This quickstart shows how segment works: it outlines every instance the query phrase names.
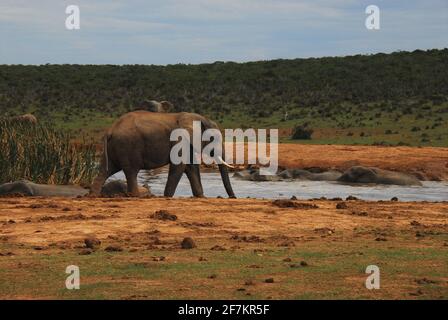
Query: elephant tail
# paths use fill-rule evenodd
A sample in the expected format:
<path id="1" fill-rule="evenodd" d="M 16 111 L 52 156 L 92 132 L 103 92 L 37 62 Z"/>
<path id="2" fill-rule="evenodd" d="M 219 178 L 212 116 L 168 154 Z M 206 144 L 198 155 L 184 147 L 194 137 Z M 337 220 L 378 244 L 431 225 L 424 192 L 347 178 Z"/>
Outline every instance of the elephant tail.
<path id="1" fill-rule="evenodd" d="M 109 168 L 108 167 L 109 163 L 108 158 L 108 149 L 107 145 L 109 136 L 110 135 L 106 134 L 104 136 L 104 154 L 105 160 L 106 172 L 109 172 Z"/>

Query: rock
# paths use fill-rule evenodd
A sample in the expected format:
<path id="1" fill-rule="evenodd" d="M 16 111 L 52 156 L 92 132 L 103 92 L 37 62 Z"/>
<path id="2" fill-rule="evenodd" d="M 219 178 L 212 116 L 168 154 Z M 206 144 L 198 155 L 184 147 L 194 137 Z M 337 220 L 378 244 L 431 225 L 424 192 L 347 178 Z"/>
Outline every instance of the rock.
<path id="1" fill-rule="evenodd" d="M 214 246 L 209 250 L 218 251 L 224 251 L 227 249 L 219 245 L 216 245 Z"/>
<path id="2" fill-rule="evenodd" d="M 347 209 L 348 207 L 346 203 L 344 202 L 339 202 L 338 204 L 337 202 L 336 209 Z"/>
<path id="3" fill-rule="evenodd" d="M 89 255 L 93 252 L 92 249 L 84 249 L 80 251 L 79 254 L 80 255 Z"/>
<path id="4" fill-rule="evenodd" d="M 266 280 L 265 278 L 265 283 L 274 283 L 274 279 L 272 278 L 267 278 Z"/>
<path id="5" fill-rule="evenodd" d="M 436 284 L 438 282 L 436 281 L 425 278 L 421 278 L 423 279 L 415 279 L 415 282 L 420 285 L 432 284 Z"/>
<path id="6" fill-rule="evenodd" d="M 86 248 L 90 249 L 95 250 L 99 248 L 101 244 L 101 241 L 95 237 L 92 236 L 92 237 L 85 238 L 84 241 Z"/>
<path id="7" fill-rule="evenodd" d="M 161 210 L 157 211 L 153 214 L 150 217 L 153 219 L 164 220 L 175 221 L 177 220 L 177 216 L 168 212 L 169 211 L 164 210 Z"/>
<path id="8" fill-rule="evenodd" d="M 120 252 L 124 250 L 119 246 L 109 246 L 105 248 L 105 251 L 110 252 Z"/>
<path id="9" fill-rule="evenodd" d="M 358 200 L 358 198 L 354 196 L 350 195 L 345 199 L 348 201 Z"/>
<path id="10" fill-rule="evenodd" d="M 398 201 L 398 198 L 396 197 L 392 197 L 390 201 Z"/>
<path id="11" fill-rule="evenodd" d="M 184 249 L 191 249 L 196 247 L 196 245 L 194 241 L 191 237 L 185 237 L 181 243 L 181 248 Z"/>

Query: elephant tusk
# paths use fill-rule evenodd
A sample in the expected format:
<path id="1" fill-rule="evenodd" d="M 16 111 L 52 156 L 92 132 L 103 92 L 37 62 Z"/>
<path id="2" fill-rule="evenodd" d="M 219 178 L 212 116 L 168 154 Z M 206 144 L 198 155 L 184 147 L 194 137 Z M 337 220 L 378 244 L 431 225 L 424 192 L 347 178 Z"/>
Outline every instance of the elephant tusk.
<path id="1" fill-rule="evenodd" d="M 221 156 L 219 156 L 217 157 L 220 162 L 226 166 L 230 168 L 234 169 L 235 167 L 227 163 L 223 160 Z"/>

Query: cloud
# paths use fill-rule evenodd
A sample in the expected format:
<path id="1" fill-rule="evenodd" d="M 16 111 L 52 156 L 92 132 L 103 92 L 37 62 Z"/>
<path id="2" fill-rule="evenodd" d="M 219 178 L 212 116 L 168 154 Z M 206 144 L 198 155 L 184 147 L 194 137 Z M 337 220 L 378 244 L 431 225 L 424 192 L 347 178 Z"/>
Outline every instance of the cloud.
<path id="1" fill-rule="evenodd" d="M 141 0 L 61 0 L 26 1 L 22 0 L 0 0 L 0 63 L 152 63 L 156 64 L 212 62 L 216 60 L 248 61 L 262 59 L 287 58 L 364 53 L 383 51 L 423 49 L 444 46 L 448 32 L 448 3 L 444 0 L 429 0 L 422 3 L 416 0 L 376 1 L 381 10 L 381 30 L 376 32 L 367 31 L 364 26 L 365 8 L 372 1 L 362 0 L 158 0 L 147 1 Z M 70 4 L 78 4 L 81 11 L 81 31 L 69 31 L 65 29 L 65 7 Z"/>

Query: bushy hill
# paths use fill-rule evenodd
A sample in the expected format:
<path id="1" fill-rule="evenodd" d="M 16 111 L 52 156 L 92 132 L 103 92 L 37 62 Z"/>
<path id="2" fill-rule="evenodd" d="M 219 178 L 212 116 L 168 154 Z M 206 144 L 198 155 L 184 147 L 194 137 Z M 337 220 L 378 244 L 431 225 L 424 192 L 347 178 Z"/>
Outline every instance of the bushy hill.
<path id="1" fill-rule="evenodd" d="M 247 63 L 217 62 L 211 64 L 154 66 L 150 65 L 44 65 L 40 66 L 0 65 L 0 114 L 15 115 L 31 111 L 39 117 L 71 129 L 85 129 L 90 130 L 107 125 L 124 112 L 131 110 L 145 99 L 167 100 L 172 101 L 178 111 L 193 111 L 208 115 L 226 127 L 274 127 L 291 128 L 297 125 L 307 125 L 314 128 L 314 141 L 342 143 L 350 142 L 361 143 L 417 143 L 439 145 L 448 145 L 448 133 L 444 133 L 443 126 L 448 117 L 448 49 L 383 54 L 252 62 Z"/>

